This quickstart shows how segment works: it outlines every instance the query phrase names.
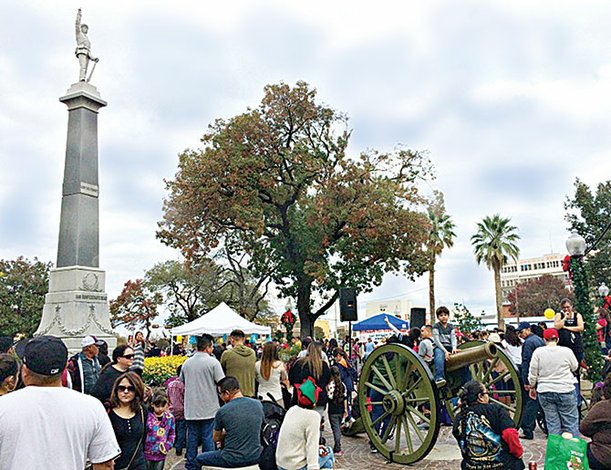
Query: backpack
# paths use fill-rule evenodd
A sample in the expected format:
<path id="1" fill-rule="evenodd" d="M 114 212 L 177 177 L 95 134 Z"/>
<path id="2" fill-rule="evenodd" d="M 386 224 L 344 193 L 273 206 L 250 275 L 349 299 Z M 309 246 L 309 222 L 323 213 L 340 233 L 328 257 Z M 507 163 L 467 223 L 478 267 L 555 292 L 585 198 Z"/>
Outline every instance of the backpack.
<path id="1" fill-rule="evenodd" d="M 259 461 L 259 466 L 261 470 L 277 470 L 275 456 L 280 428 L 285 416 L 286 412 L 282 406 L 272 401 L 262 401 L 264 416 L 261 432 L 261 444 L 263 448 Z"/>

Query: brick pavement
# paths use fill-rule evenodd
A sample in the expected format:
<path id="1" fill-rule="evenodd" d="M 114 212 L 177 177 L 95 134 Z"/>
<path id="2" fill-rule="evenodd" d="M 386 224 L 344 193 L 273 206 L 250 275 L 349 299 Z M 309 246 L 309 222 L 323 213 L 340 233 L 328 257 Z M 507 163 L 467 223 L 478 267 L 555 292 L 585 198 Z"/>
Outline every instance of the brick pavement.
<path id="1" fill-rule="evenodd" d="M 336 470 L 372 470 L 380 468 L 387 470 L 397 470 L 409 468 L 428 469 L 460 469 L 460 453 L 456 442 L 451 433 L 451 427 L 442 427 L 435 447 L 426 459 L 409 466 L 388 463 L 381 455 L 371 453 L 366 434 L 350 438 L 343 436 L 342 441 L 343 455 L 337 459 Z M 535 434 L 535 439 L 531 441 L 521 440 L 525 453 L 523 460 L 527 468 L 530 461 L 536 461 L 539 469 L 543 469 L 545 457 L 546 437 L 537 427 Z M 176 457 L 172 451 L 165 465 L 166 470 L 184 470 L 184 459 Z M 333 441 L 332 435 L 325 430 L 325 437 L 330 445 Z"/>

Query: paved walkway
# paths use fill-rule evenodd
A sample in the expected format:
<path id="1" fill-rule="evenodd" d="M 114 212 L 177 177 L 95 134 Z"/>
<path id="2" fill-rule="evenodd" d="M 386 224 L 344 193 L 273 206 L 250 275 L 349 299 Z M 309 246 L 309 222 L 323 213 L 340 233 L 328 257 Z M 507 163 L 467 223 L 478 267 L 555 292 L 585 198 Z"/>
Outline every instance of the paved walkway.
<path id="1" fill-rule="evenodd" d="M 336 470 L 372 470 L 380 468 L 387 470 L 397 470 L 409 468 L 428 469 L 460 469 L 460 452 L 457 444 L 451 433 L 451 427 L 442 427 L 437 444 L 426 459 L 410 466 L 389 463 L 380 455 L 371 453 L 366 434 L 351 438 L 342 437 L 343 456 L 338 458 L 336 464 Z M 529 461 L 536 461 L 539 469 L 543 469 L 545 458 L 546 436 L 537 428 L 535 432 L 535 439 L 531 441 L 521 440 L 525 453 L 523 460 L 527 469 Z M 165 470 L 184 470 L 184 459 L 175 456 L 173 450 L 166 463 Z M 332 445 L 333 440 L 330 432 L 324 432 L 327 443 Z"/>

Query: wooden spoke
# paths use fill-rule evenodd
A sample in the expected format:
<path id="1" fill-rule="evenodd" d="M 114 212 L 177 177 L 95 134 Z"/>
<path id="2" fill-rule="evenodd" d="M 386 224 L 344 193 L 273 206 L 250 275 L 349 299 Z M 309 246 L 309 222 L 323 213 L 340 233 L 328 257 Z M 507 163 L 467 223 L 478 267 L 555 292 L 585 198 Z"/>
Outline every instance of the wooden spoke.
<path id="1" fill-rule="evenodd" d="M 419 376 L 418 378 L 405 393 L 404 395 L 405 395 L 409 396 L 420 382 L 423 380 L 422 376 Z"/>
<path id="2" fill-rule="evenodd" d="M 375 385 L 370 382 L 365 382 L 365 385 L 374 390 L 378 392 L 383 395 L 385 395 L 389 393 L 389 391 L 388 390 L 384 390 L 381 388 Z"/>
<path id="3" fill-rule="evenodd" d="M 516 411 L 516 408 L 505 404 L 491 397 L 489 397 L 490 402 L 496 403 L 509 411 L 513 413 L 514 412 Z"/>
<path id="4" fill-rule="evenodd" d="M 406 438 L 406 442 L 409 452 L 412 453 L 414 452 L 414 448 L 410 431 L 406 421 L 405 422 L 405 417 L 402 417 L 402 421 L 403 420 L 405 424 L 405 428 L 406 432 L 405 431 Z"/>
<path id="5" fill-rule="evenodd" d="M 373 365 L 372 365 L 371 369 L 388 390 L 392 390 L 394 388 L 383 375 L 378 369 L 375 364 Z"/>
<path id="6" fill-rule="evenodd" d="M 395 453 L 399 453 L 400 446 L 401 440 L 401 430 L 402 420 L 398 420 L 397 422 L 397 426 L 395 432 Z"/>
<path id="7" fill-rule="evenodd" d="M 415 415 L 428 424 L 430 423 L 430 419 L 426 417 L 426 415 L 420 412 L 420 411 L 413 407 L 407 405 L 406 410 L 409 410 L 410 413 Z"/>
<path id="8" fill-rule="evenodd" d="M 497 357 L 495 357 L 492 362 L 491 365 L 490 363 L 486 372 L 483 376 L 482 378 L 482 382 L 486 382 L 490 376 L 499 360 L 499 358 Z"/>
<path id="9" fill-rule="evenodd" d="M 386 443 L 390 435 L 391 429 L 395 426 L 396 422 L 396 418 L 397 417 L 393 416 L 384 430 L 383 435 L 381 439 L 382 443 Z"/>
<path id="10" fill-rule="evenodd" d="M 390 411 L 385 411 L 385 412 L 373 421 L 372 420 L 372 425 L 375 426 L 380 422 L 390 415 Z"/>
<path id="11" fill-rule="evenodd" d="M 497 377 L 493 380 L 487 383 L 488 386 L 494 385 L 496 383 L 508 376 L 510 373 L 511 372 L 507 371 Z"/>
<path id="12" fill-rule="evenodd" d="M 388 379 L 392 385 L 393 388 L 396 388 L 397 384 L 397 383 L 391 369 L 387 359 L 385 355 L 382 355 L 382 360 L 384 364 L 386 371 L 388 375 Z"/>

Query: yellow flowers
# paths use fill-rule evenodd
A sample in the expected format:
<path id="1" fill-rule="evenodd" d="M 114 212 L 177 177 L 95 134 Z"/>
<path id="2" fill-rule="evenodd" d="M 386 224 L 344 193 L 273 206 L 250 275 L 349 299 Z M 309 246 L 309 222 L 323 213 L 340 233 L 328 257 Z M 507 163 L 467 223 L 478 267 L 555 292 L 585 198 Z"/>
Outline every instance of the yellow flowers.
<path id="1" fill-rule="evenodd" d="M 178 366 L 183 364 L 187 358 L 186 356 L 176 355 L 177 356 L 154 357 L 145 358 L 144 365 L 143 379 L 146 384 L 153 385 L 163 385 L 166 380 L 171 377 L 176 375 L 176 370 Z"/>

